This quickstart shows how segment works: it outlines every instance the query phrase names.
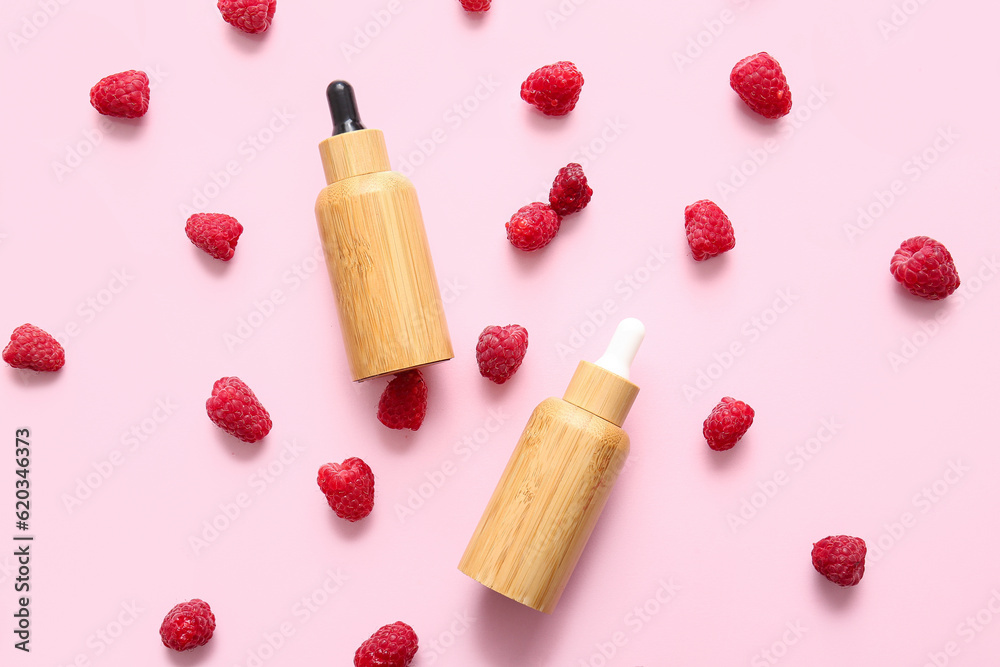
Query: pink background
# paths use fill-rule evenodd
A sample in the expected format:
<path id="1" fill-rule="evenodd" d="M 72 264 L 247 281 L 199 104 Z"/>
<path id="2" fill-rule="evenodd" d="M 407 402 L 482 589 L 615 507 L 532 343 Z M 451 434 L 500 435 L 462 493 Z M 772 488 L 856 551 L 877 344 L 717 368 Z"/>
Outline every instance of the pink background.
<path id="1" fill-rule="evenodd" d="M 467 18 L 454 0 L 280 3 L 270 31 L 249 37 L 223 23 L 213 2 L 14 0 L 3 3 L 4 158 L 0 164 L 0 279 L 5 287 L 0 331 L 31 321 L 65 340 L 68 364 L 54 377 L 1 368 L 4 541 L 13 533 L 13 433 L 24 426 L 32 432 L 32 654 L 13 651 L 12 549 L 0 549 L 0 604 L 6 664 L 78 665 L 345 665 L 372 630 L 398 619 L 413 624 L 422 644 L 414 665 L 986 665 L 1000 652 L 996 426 L 997 247 L 996 7 L 980 3 L 974 12 L 946 3 L 744 1 L 697 3 L 499 0 L 484 21 Z M 426 371 L 431 407 L 419 432 L 389 432 L 374 419 L 382 382 L 351 384 L 311 209 L 324 180 L 316 146 L 331 131 L 323 91 L 334 77 L 354 83 L 366 124 L 385 130 L 391 158 L 418 186 L 456 351 L 455 360 Z M 460 574 L 455 566 L 533 405 L 564 390 L 578 360 L 598 357 L 618 318 L 641 317 L 649 332 L 632 377 L 643 388 L 628 421 L 634 452 L 558 609 L 550 618 L 508 601 Z M 558 167 L 582 161 L 596 195 L 543 252 L 521 255 L 505 241 L 503 224 L 517 208 L 544 195 Z M 943 304 L 910 298 L 887 273 L 893 249 L 914 234 L 944 241 L 956 260 L 964 286 Z M 750 115 L 727 85 L 732 64 L 761 49 L 779 58 L 793 89 L 793 115 L 772 124 Z M 255 447 L 228 438 L 205 417 L 204 403 L 216 378 L 243 377 L 271 412 L 275 429 Z M 376 511 L 360 525 L 346 525 L 328 509 L 314 482 L 318 465 L 358 455 L 377 472 Z M 518 99 L 519 84 L 533 68 L 572 59 L 587 78 L 579 105 L 566 119 L 545 119 Z M 140 121 L 106 121 L 88 105 L 88 90 L 101 76 L 134 67 L 154 79 L 150 112 Z M 684 205 L 708 196 L 734 220 L 738 246 L 723 258 L 697 265 L 688 254 L 682 227 Z M 526 325 L 531 345 L 519 374 L 501 388 L 479 377 L 473 347 L 484 325 Z M 870 546 L 867 574 L 856 589 L 839 590 L 812 570 L 810 543 L 838 532 L 862 536 Z M 216 638 L 200 650 L 177 656 L 159 645 L 158 625 L 170 606 L 195 596 L 209 601 L 219 618 Z M 182 231 L 190 209 L 229 212 L 246 226 L 233 262 L 221 264 L 192 247 Z M 710 453 L 701 435 L 702 420 L 724 394 L 750 402 L 758 416 L 748 436 L 729 454 Z M 213 521 L 226 528 L 199 550 L 189 543 Z"/>

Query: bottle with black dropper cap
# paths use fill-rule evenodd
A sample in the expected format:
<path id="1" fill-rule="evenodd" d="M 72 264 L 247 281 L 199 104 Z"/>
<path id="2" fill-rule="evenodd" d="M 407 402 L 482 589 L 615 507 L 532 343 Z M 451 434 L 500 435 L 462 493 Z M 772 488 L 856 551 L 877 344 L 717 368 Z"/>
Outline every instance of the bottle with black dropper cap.
<path id="1" fill-rule="evenodd" d="M 382 131 L 365 128 L 360 119 L 352 87 L 345 81 L 333 81 L 326 90 L 334 125 L 333 136 L 318 144 L 327 183 L 317 198 L 315 210 L 330 279 L 336 298 L 343 337 L 352 379 L 357 381 L 398 372 L 453 358 L 453 351 L 415 187 L 404 175 L 391 171 Z"/>

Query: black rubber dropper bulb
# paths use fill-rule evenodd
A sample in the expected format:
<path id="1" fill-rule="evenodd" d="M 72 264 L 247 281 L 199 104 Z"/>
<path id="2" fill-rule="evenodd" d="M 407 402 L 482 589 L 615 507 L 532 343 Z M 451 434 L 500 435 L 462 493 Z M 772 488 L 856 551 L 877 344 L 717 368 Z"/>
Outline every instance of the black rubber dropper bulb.
<path id="1" fill-rule="evenodd" d="M 326 92 L 331 114 L 334 122 L 333 131 L 334 136 L 349 132 L 365 129 L 360 119 L 353 88 L 347 81 L 337 80 L 329 84 Z"/>

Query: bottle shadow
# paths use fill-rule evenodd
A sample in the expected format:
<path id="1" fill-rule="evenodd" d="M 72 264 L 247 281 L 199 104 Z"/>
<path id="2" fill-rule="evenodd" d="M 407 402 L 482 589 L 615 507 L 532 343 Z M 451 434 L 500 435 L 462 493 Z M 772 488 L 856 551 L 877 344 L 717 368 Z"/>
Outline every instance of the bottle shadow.
<path id="1" fill-rule="evenodd" d="M 510 599 L 482 585 L 478 593 L 476 617 L 485 622 L 477 623 L 476 633 L 481 649 L 478 656 L 491 665 L 501 666 L 539 664 L 538 659 L 546 644 L 552 644 L 554 618 Z"/>

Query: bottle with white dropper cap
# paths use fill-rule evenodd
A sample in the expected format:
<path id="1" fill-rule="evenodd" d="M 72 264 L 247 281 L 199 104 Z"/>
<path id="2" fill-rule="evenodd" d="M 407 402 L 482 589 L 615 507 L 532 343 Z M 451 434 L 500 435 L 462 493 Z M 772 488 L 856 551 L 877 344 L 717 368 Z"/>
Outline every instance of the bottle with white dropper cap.
<path id="1" fill-rule="evenodd" d="M 646 331 L 638 319 L 631 318 L 621 321 L 604 355 L 595 364 L 581 360 L 562 399 L 548 398 L 534 410 L 458 566 L 462 572 L 499 593 L 547 614 L 552 612 L 588 540 L 628 454 L 629 437 L 621 427 L 640 389 L 628 379 L 630 366 Z"/>

